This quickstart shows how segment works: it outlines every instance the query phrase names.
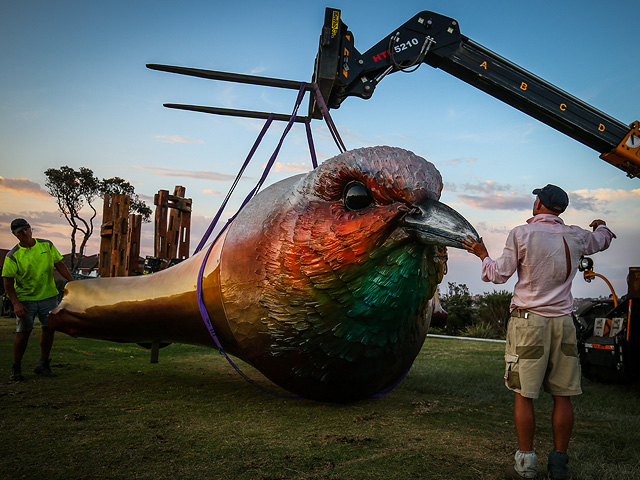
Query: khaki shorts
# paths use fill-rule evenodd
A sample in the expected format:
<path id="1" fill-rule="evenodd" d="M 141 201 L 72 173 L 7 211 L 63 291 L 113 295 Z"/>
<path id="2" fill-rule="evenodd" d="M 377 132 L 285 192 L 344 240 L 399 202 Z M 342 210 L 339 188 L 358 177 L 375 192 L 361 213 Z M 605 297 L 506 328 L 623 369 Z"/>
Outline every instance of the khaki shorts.
<path id="1" fill-rule="evenodd" d="M 577 348 L 576 331 L 571 316 L 545 317 L 529 313 L 526 318 L 512 316 L 508 325 L 505 354 L 506 367 L 505 386 L 527 398 L 538 398 L 540 388 L 542 385 L 547 393 L 557 396 L 571 396 L 581 394 L 581 371 Z"/>

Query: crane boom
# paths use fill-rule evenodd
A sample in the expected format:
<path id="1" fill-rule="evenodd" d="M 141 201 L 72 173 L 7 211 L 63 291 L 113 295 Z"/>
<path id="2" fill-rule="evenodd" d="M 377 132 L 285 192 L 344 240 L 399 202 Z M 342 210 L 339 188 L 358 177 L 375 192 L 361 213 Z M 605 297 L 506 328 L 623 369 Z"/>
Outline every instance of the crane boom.
<path id="1" fill-rule="evenodd" d="M 442 70 L 510 105 L 599 152 L 604 160 L 621 169 L 630 177 L 640 177 L 640 133 L 638 121 L 628 125 L 606 114 L 495 53 L 461 34 L 457 20 L 428 11 L 420 12 L 362 54 L 354 47 L 354 36 L 342 21 L 340 9 L 327 8 L 312 80 L 317 83 L 329 108 L 338 108 L 347 97 L 355 96 L 365 99 L 371 98 L 377 85 L 386 75 L 400 71 L 411 71 L 423 63 Z M 320 118 L 319 110 L 312 97 L 310 105 L 310 114 L 315 118 Z"/>

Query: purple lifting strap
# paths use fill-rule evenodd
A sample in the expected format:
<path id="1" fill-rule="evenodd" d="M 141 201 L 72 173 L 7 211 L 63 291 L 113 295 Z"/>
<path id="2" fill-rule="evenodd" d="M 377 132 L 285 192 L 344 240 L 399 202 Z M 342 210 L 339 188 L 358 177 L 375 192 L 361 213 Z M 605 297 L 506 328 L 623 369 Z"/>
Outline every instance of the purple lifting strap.
<path id="1" fill-rule="evenodd" d="M 310 124 L 311 118 L 306 116 L 305 124 L 310 154 L 312 162 L 313 169 L 317 169 L 317 160 L 313 140 Z"/>
<path id="2" fill-rule="evenodd" d="M 247 157 L 232 185 L 220 208 L 214 217 L 208 228 L 194 252 L 194 254 L 199 252 L 204 247 L 220 217 L 238 182 L 254 154 L 272 122 L 273 118 L 273 114 L 270 114 Z"/>
<path id="3" fill-rule="evenodd" d="M 312 84 L 314 89 L 315 97 L 319 108 L 324 118 L 328 128 L 332 136 L 338 147 L 341 152 L 345 152 L 346 150 L 345 146 L 331 117 L 325 103 L 317 83 Z"/>
<path id="4" fill-rule="evenodd" d="M 262 386 L 251 379 L 241 370 L 225 352 L 216 334 L 206 308 L 202 294 L 202 283 L 206 262 L 215 243 L 215 240 L 210 246 L 201 265 L 197 280 L 197 299 L 200 312 L 206 327 L 220 352 L 234 369 L 247 381 L 258 388 L 271 395 L 282 398 L 293 399 L 303 399 L 304 397 L 282 395 Z M 285 129 L 277 146 L 265 168 L 264 172 L 257 184 L 247 196 L 238 211 L 241 211 L 244 207 L 258 191 L 264 182 L 278 154 L 284 140 L 293 125 L 299 107 L 304 96 L 306 84 L 302 82 L 299 92 L 291 117 Z M 272 115 L 270 115 L 246 160 L 230 191 L 196 250 L 198 252 L 207 240 L 220 217 L 223 209 L 226 204 L 242 173 L 245 169 L 272 121 Z M 229 219 L 229 220 L 218 235 L 217 239 L 235 217 L 237 213 Z M 315 151 L 312 155 L 313 160 L 315 157 Z"/>
<path id="5" fill-rule="evenodd" d="M 213 242 L 209 248 L 200 269 L 197 281 L 197 299 L 200 312 L 206 326 L 220 353 L 225 357 L 228 362 L 246 381 L 267 393 L 281 398 L 292 399 L 303 399 L 304 397 L 282 395 L 262 386 L 247 376 L 231 359 L 224 350 L 216 334 L 207 311 L 202 295 L 202 283 L 204 271 L 208 257 L 215 242 Z"/>

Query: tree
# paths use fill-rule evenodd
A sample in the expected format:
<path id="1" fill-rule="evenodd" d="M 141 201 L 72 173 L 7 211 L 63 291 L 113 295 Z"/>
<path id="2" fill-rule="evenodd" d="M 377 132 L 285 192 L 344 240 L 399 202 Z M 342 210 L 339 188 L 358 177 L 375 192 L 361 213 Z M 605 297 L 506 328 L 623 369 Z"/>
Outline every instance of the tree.
<path id="1" fill-rule="evenodd" d="M 149 222 L 153 210 L 143 201 L 139 199 L 138 195 L 135 193 L 134 188 L 130 183 L 119 177 L 114 177 L 109 179 L 104 179 L 101 183 L 101 193 L 103 194 L 107 193 L 114 194 L 124 194 L 130 196 L 130 208 L 132 211 L 142 215 L 144 222 Z"/>
<path id="2" fill-rule="evenodd" d="M 131 196 L 131 210 L 142 215 L 145 222 L 149 221 L 152 210 L 134 193 L 134 187 L 126 181 L 119 177 L 100 180 L 96 177 L 91 169 L 83 167 L 77 170 L 67 166 L 63 166 L 58 169 L 48 169 L 44 172 L 47 179 L 45 185 L 50 195 L 56 199 L 59 209 L 72 228 L 71 237 L 71 252 L 70 269 L 72 273 L 77 272 L 81 258 L 83 258 L 86 245 L 93 232 L 93 222 L 97 213 L 92 201 L 106 193 L 125 194 Z M 87 205 L 91 211 L 88 218 L 81 217 L 81 211 Z M 79 232 L 82 236 L 79 246 L 76 238 Z"/>
<path id="3" fill-rule="evenodd" d="M 443 308 L 448 312 L 446 329 L 448 335 L 455 335 L 460 330 L 472 323 L 474 313 L 473 306 L 473 299 L 465 283 L 459 285 L 454 282 L 448 282 L 448 293 L 442 296 L 440 300 Z"/>
<path id="4" fill-rule="evenodd" d="M 508 290 L 503 290 L 490 292 L 484 293 L 476 299 L 477 312 L 476 313 L 477 321 L 485 323 L 492 327 L 500 338 L 506 337 L 506 329 L 510 314 L 510 306 L 512 295 Z"/>
<path id="5" fill-rule="evenodd" d="M 70 269 L 73 274 L 78 270 L 79 262 L 83 255 L 86 244 L 93 232 L 93 220 L 98 213 L 91 203 L 100 192 L 100 182 L 91 169 L 82 167 L 78 170 L 64 166 L 59 169 L 47 169 L 45 173 L 47 180 L 45 185 L 51 195 L 56 199 L 59 209 L 72 228 L 71 237 L 71 250 Z M 93 211 L 88 220 L 81 216 L 80 212 L 86 204 Z M 77 243 L 75 238 L 79 231 L 83 235 L 79 247 L 76 252 Z"/>

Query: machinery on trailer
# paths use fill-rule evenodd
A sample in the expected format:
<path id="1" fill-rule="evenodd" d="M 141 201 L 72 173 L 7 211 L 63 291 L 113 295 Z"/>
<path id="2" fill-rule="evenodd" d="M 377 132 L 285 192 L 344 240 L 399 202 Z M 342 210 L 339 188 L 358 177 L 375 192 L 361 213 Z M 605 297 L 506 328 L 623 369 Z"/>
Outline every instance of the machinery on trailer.
<path id="1" fill-rule="evenodd" d="M 147 65 L 151 69 L 211 79 L 291 89 L 305 89 L 311 92 L 308 117 L 293 116 L 291 121 L 309 123 L 311 118 L 327 118 L 329 108 L 338 109 L 348 96 L 370 99 L 378 84 L 388 75 L 399 71 L 412 72 L 424 63 L 444 71 L 508 104 L 597 151 L 602 159 L 623 171 L 630 178 L 640 178 L 640 122 L 635 121 L 628 126 L 462 35 L 457 20 L 429 11 L 422 11 L 363 53 L 356 48 L 353 34 L 344 23 L 339 9 L 327 8 L 314 67 L 313 79 L 310 85 L 295 81 L 175 66 L 153 64 Z M 587 372 L 599 368 L 609 369 L 626 378 L 640 373 L 640 350 L 637 339 L 640 326 L 640 267 L 630 267 L 627 294 L 619 303 L 614 293 L 612 300 L 594 302 L 575 313 L 581 360 Z M 288 121 L 289 115 L 192 105 L 165 104 L 166 107 L 208 113 Z M 585 259 L 581 268 L 587 281 L 599 275 L 594 273 L 589 259 Z"/>
<path id="2" fill-rule="evenodd" d="M 604 276 L 593 271 L 593 260 L 585 256 L 581 261 L 579 268 L 584 274 L 585 281 L 590 282 L 597 276 L 607 283 L 611 291 L 611 298 L 591 301 L 574 312 L 574 322 L 576 326 L 578 338 L 578 348 L 584 375 L 601 380 L 616 381 L 636 380 L 640 377 L 640 347 L 638 343 L 640 323 L 640 267 L 631 267 L 627 278 L 628 293 L 619 300 L 611 284 Z"/>

